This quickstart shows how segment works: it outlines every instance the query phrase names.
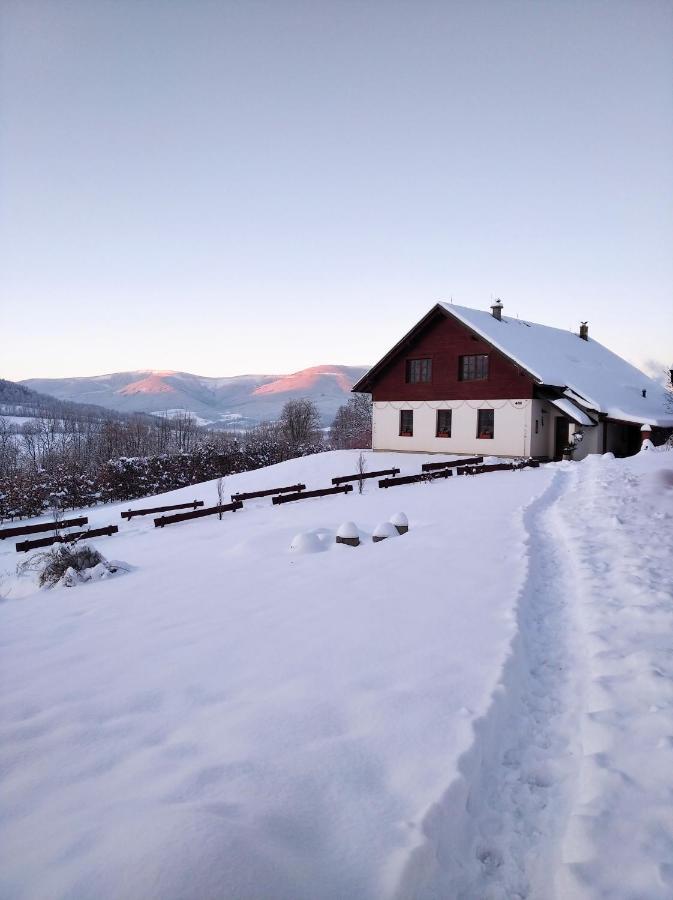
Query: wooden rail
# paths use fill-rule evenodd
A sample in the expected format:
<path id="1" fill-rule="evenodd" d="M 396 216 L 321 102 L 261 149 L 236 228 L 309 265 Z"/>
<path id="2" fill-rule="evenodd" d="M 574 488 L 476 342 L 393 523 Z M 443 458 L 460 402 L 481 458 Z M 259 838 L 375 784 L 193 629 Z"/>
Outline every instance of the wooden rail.
<path id="1" fill-rule="evenodd" d="M 445 468 L 452 468 L 461 466 L 474 465 L 483 463 L 483 456 L 479 456 L 477 457 L 467 458 L 449 461 L 440 462 L 424 463 L 421 467 L 423 472 L 432 471 Z"/>
<path id="2" fill-rule="evenodd" d="M 83 525 L 88 523 L 88 517 L 78 517 L 71 519 L 64 519 L 57 523 L 53 521 L 44 523 L 0 529 L 0 539 L 9 538 L 26 534 L 50 531 L 54 531 L 75 526 Z"/>
<path id="3" fill-rule="evenodd" d="M 503 463 L 462 467 L 457 469 L 457 475 L 463 475 L 468 474 L 473 475 L 497 471 L 517 471 L 526 468 L 536 468 L 540 465 L 539 461 L 530 459 L 520 463 Z"/>
<path id="4" fill-rule="evenodd" d="M 154 520 L 155 527 L 159 527 L 184 521 L 191 519 L 203 517 L 229 511 L 235 512 L 243 507 L 243 503 L 239 501 L 228 504 L 225 504 L 189 512 L 160 517 Z"/>
<path id="5" fill-rule="evenodd" d="M 501 471 L 509 471 L 514 470 L 515 466 L 513 463 L 501 463 L 497 464 L 479 465 L 461 467 L 457 469 L 457 475 L 475 475 L 488 472 Z"/>
<path id="6" fill-rule="evenodd" d="M 273 497 L 272 504 L 276 505 L 315 497 L 319 497 L 343 493 L 347 493 L 353 491 L 353 486 L 349 484 L 347 485 L 310 491 Z"/>
<path id="7" fill-rule="evenodd" d="M 386 488 L 400 485 L 431 481 L 432 480 L 451 477 L 453 473 L 453 469 L 442 469 L 435 472 L 427 472 L 419 474 L 394 478 L 389 478 L 378 481 L 379 488 Z"/>
<path id="8" fill-rule="evenodd" d="M 400 473 L 400 468 L 392 468 L 390 469 L 382 470 L 353 475 L 336 477 L 331 479 L 332 485 L 337 485 L 362 479 L 365 479 L 384 476 L 394 476 Z"/>
<path id="9" fill-rule="evenodd" d="M 204 501 L 196 501 L 188 503 L 177 504 L 165 506 L 132 510 L 121 512 L 121 517 L 129 520 L 134 517 L 173 510 L 190 508 L 195 509 L 204 505 Z"/>
<path id="10" fill-rule="evenodd" d="M 55 536 L 33 540 L 29 540 L 16 543 L 16 552 L 26 552 L 32 549 L 49 546 L 55 543 L 67 543 L 100 536 L 109 536 L 119 531 L 118 526 L 111 525 L 96 529 L 90 529 L 86 531 L 74 532 L 67 535 Z"/>
<path id="11" fill-rule="evenodd" d="M 240 493 L 231 495 L 232 502 L 241 501 L 290 492 L 295 493 L 305 490 L 306 484 L 297 484 L 294 485 L 271 489 L 249 492 Z"/>

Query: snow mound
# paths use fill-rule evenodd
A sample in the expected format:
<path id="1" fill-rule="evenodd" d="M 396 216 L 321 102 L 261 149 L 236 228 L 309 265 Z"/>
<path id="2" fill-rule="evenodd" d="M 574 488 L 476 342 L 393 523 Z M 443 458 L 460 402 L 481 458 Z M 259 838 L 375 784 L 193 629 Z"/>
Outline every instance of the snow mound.
<path id="1" fill-rule="evenodd" d="M 381 522 L 375 527 L 373 534 L 374 539 L 382 540 L 386 538 L 398 536 L 397 530 L 394 525 L 389 522 Z"/>
<path id="2" fill-rule="evenodd" d="M 354 539 L 359 538 L 359 532 L 357 526 L 352 521 L 347 521 L 340 525 L 337 531 L 337 537 L 345 539 Z"/>
<path id="3" fill-rule="evenodd" d="M 298 533 L 293 539 L 290 546 L 290 550 L 295 553 L 305 554 L 322 552 L 327 549 L 323 542 L 315 531 Z"/>
<path id="4" fill-rule="evenodd" d="M 394 526 L 399 526 L 403 527 L 408 526 L 408 518 L 404 512 L 397 512 L 391 516 L 390 521 Z"/>

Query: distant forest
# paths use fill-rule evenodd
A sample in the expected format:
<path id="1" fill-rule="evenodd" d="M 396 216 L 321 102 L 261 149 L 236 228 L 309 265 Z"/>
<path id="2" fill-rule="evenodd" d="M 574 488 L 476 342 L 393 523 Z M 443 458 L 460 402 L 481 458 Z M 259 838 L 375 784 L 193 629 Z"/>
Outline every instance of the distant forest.
<path id="1" fill-rule="evenodd" d="M 98 406 L 61 401 L 0 378 L 0 522 L 97 504 L 140 498 L 324 450 L 371 446 L 371 402 L 365 395 L 356 395 L 339 409 L 328 433 L 321 431 L 319 411 L 311 400 L 289 400 L 277 421 L 262 424 L 243 433 L 217 432 L 198 426 L 194 417 L 186 412 L 171 416 L 116 413 Z M 17 421 L 16 415 L 28 418 Z"/>

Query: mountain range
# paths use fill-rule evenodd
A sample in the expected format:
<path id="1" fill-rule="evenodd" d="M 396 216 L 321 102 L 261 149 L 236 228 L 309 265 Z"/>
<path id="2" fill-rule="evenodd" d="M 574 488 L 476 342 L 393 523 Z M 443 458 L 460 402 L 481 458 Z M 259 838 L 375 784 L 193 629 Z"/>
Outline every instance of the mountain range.
<path id="1" fill-rule="evenodd" d="M 321 365 L 286 375 L 257 374 L 226 377 L 209 377 L 175 371 L 141 370 L 86 377 L 23 380 L 22 385 L 65 401 L 93 404 L 124 413 L 138 412 L 160 414 L 184 411 L 192 413 L 200 424 L 216 427 L 239 427 L 277 418 L 286 400 L 305 397 L 315 401 L 325 426 L 331 422 L 339 406 L 347 402 L 353 384 L 367 371 L 367 367 L 332 365 Z"/>

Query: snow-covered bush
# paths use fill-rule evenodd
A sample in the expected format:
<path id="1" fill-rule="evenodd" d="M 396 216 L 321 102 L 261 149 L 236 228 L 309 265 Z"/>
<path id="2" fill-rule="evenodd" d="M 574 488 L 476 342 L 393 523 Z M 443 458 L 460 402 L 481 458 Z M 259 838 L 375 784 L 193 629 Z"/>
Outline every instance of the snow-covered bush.
<path id="1" fill-rule="evenodd" d="M 109 562 L 93 547 L 86 545 L 78 545 L 65 543 L 53 547 L 49 550 L 36 553 L 18 567 L 20 573 L 31 572 L 37 573 L 40 587 L 52 587 L 60 583 L 66 586 L 73 586 L 83 581 L 97 580 L 117 571 L 117 566 Z"/>
<path id="2" fill-rule="evenodd" d="M 291 551 L 297 553 L 314 553 L 321 552 L 327 549 L 325 545 L 318 535 L 313 532 L 305 532 L 297 534 L 293 539 L 290 546 Z"/>

